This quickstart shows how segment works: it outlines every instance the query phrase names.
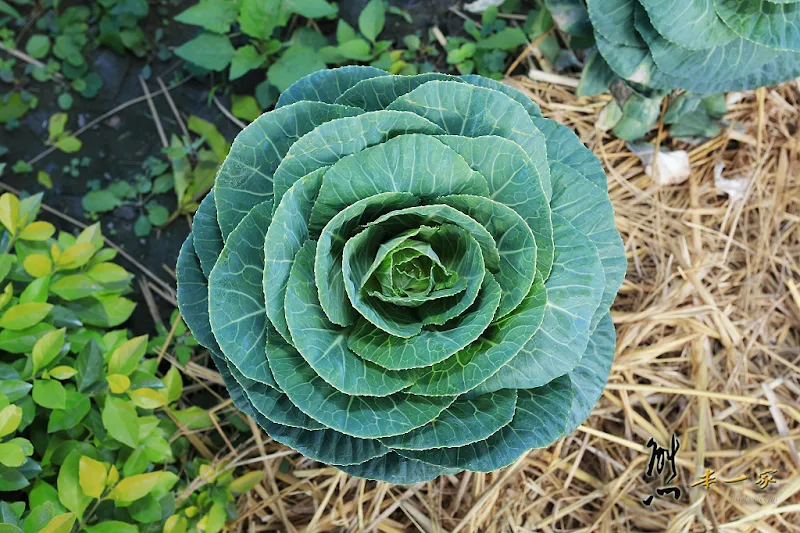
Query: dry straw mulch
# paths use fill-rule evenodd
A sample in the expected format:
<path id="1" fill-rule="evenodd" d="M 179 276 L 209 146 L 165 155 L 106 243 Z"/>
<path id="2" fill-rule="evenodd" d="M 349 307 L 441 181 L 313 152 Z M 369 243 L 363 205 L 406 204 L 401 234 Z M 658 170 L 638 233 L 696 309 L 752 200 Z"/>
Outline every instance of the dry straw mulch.
<path id="1" fill-rule="evenodd" d="M 674 142 L 661 131 L 659 145 L 689 150 L 692 172 L 685 184 L 657 187 L 625 144 L 593 126 L 607 98 L 578 99 L 568 87 L 519 78 L 507 81 L 529 92 L 548 116 L 572 127 L 600 158 L 608 172 L 609 187 L 629 259 L 628 275 L 612 312 L 618 335 L 616 358 L 607 389 L 589 420 L 574 434 L 547 449 L 534 450 L 504 470 L 489 474 L 462 474 L 407 488 L 354 479 L 275 444 L 257 429 L 245 448 L 230 446 L 214 454 L 207 445 L 209 435 L 190 435 L 198 452 L 228 467 L 239 464 L 265 469 L 265 482 L 238 501 L 240 517 L 231 530 L 247 532 L 267 531 L 494 532 L 662 531 L 779 532 L 800 531 L 800 404 L 800 161 L 800 81 L 747 94 L 729 109 L 730 126 L 721 136 L 693 146 Z M 683 489 L 680 499 L 657 495 L 648 508 L 642 501 L 665 484 L 665 475 L 646 478 L 650 439 L 667 448 L 673 435 L 680 441 L 674 485 Z M 721 176 L 747 184 L 736 199 L 715 187 L 714 174 L 724 164 Z M 218 375 L 192 363 L 185 370 L 202 383 L 218 381 Z M 758 475 L 768 471 L 775 483 L 759 488 Z M 717 483 L 694 486 L 709 469 Z M 223 399 L 218 409 L 233 409 Z"/>

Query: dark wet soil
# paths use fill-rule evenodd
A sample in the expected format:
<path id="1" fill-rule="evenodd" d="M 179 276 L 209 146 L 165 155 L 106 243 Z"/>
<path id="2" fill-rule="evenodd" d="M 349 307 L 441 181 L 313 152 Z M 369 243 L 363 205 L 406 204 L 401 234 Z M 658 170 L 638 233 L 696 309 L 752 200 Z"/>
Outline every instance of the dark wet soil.
<path id="1" fill-rule="evenodd" d="M 59 111 L 52 83 L 32 82 L 26 88 L 39 97 L 39 106 L 22 118 L 20 127 L 11 132 L 0 130 L 0 143 L 10 150 L 3 160 L 8 163 L 2 181 L 26 193 L 44 192 L 44 203 L 82 222 L 93 223 L 84 217 L 81 201 L 89 189 L 87 182 L 98 179 L 103 187 L 114 181 L 125 180 L 132 182 L 147 156 L 163 157 L 161 142 L 147 101 L 129 106 L 91 128 L 80 136 L 83 146 L 77 154 L 65 154 L 56 150 L 36 163 L 32 174 L 16 175 L 9 168 L 18 160 L 29 161 L 46 150 L 47 123 L 50 116 Z M 180 69 L 180 60 L 174 58 L 166 62 L 136 58 L 132 54 L 120 55 L 108 49 L 98 49 L 89 54 L 91 69 L 103 78 L 104 86 L 96 98 L 89 100 L 76 96 L 69 114 L 68 129 L 73 131 L 120 105 L 144 95 L 138 78 L 149 66 L 151 74 L 147 83 L 151 93 L 159 89 L 156 79 L 159 75 L 167 85 L 173 84 Z M 134 224 L 139 213 L 135 208 L 122 207 L 99 218 L 105 235 L 165 281 L 172 284 L 173 280 L 163 266 L 173 270 L 180 246 L 190 230 L 186 219 L 178 219 L 163 230 L 154 230 L 148 238 L 138 238 L 134 232 Z M 447 34 L 459 33 L 463 22 L 448 10 L 451 0 L 393 0 L 392 4 L 407 10 L 415 22 L 409 24 L 394 16 L 388 17 L 385 38 L 398 40 L 418 29 L 438 25 Z M 232 141 L 239 129 L 210 102 L 209 90 L 217 80 L 210 76 L 203 79 L 193 79 L 172 90 L 170 94 L 182 116 L 196 115 L 214 123 L 225 137 Z M 166 135 L 182 133 L 164 96 L 155 96 L 154 101 Z M 164 31 L 167 45 L 176 46 L 188 40 L 197 32 L 196 28 L 171 22 Z M 357 27 L 358 14 L 368 0 L 339 0 L 341 16 Z M 153 322 L 146 305 L 138 305 L 131 326 L 139 332 L 153 331 Z M 251 95 L 255 85 L 263 80 L 263 73 L 252 73 L 235 84 L 232 92 Z M 88 167 L 80 168 L 80 177 L 73 177 L 62 171 L 75 156 L 91 158 Z M 53 188 L 47 191 L 37 183 L 35 177 L 40 169 L 52 176 Z M 78 229 L 55 217 L 42 215 L 62 230 L 74 232 Z M 169 18 L 195 2 L 188 0 L 176 2 L 170 8 Z M 162 318 L 167 321 L 172 307 L 156 295 Z M 158 196 L 158 201 L 172 211 L 176 205 L 174 195 Z M 324 33 L 335 34 L 335 21 L 321 24 Z M 137 269 L 120 256 L 117 262 L 138 275 Z M 145 301 L 135 283 L 133 298 L 141 304 Z M 158 24 L 158 19 L 146 21 L 149 36 Z M 230 110 L 230 97 L 219 92 L 219 96 L 225 106 Z"/>

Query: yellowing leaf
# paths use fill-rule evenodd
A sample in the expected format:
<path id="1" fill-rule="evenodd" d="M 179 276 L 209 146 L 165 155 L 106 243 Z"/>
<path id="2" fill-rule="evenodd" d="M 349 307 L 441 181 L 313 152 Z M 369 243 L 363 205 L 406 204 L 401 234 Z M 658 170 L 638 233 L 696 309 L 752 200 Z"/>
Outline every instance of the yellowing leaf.
<path id="1" fill-rule="evenodd" d="M 11 234 L 15 233 L 18 227 L 20 214 L 20 203 L 17 197 L 9 193 L 5 193 L 0 198 L 0 222 Z"/>
<path id="2" fill-rule="evenodd" d="M 23 240 L 34 241 L 43 241 L 52 237 L 55 232 L 55 228 L 52 224 L 42 221 L 37 221 L 29 224 L 21 231 L 19 238 Z"/>
<path id="3" fill-rule="evenodd" d="M 31 303 L 19 304 L 11 307 L 5 311 L 0 319 L 0 329 L 7 329 L 17 331 L 33 326 L 41 322 L 52 309 L 53 305 L 44 303 L 30 302 Z"/>
<path id="4" fill-rule="evenodd" d="M 122 479 L 112 490 L 108 496 L 113 500 L 123 502 L 133 502 L 149 494 L 156 486 L 161 478 L 165 475 L 174 475 L 167 472 L 151 472 L 132 476 Z"/>
<path id="5" fill-rule="evenodd" d="M 95 246 L 91 243 L 77 243 L 62 251 L 60 257 L 56 261 L 57 268 L 62 269 L 72 269 L 81 267 L 89 261 L 96 250 Z"/>
<path id="6" fill-rule="evenodd" d="M 61 256 L 61 249 L 57 243 L 53 242 L 50 249 L 51 255 L 53 261 L 58 262 Z"/>
<path id="7" fill-rule="evenodd" d="M 0 443 L 0 464 L 12 468 L 16 468 L 22 465 L 26 459 L 22 449 L 18 444 L 11 442 Z"/>
<path id="8" fill-rule="evenodd" d="M 44 277 L 50 274 L 52 270 L 52 262 L 48 256 L 41 254 L 30 254 L 23 260 L 23 267 L 28 274 L 36 278 Z"/>
<path id="9" fill-rule="evenodd" d="M 0 437 L 3 437 L 12 433 L 19 427 L 22 417 L 22 408 L 14 404 L 5 406 L 0 412 Z"/>
<path id="10" fill-rule="evenodd" d="M 50 117 L 48 125 L 48 132 L 50 141 L 54 140 L 58 137 L 64 132 L 68 117 L 66 113 L 55 113 Z"/>
<path id="11" fill-rule="evenodd" d="M 13 296 L 13 287 L 12 283 L 8 283 L 5 288 L 2 294 L 0 294 L 0 311 L 10 302 Z"/>
<path id="12" fill-rule="evenodd" d="M 90 225 L 81 232 L 76 239 L 76 243 L 90 243 L 94 245 L 97 250 L 103 247 L 104 241 L 101 230 L 100 224 L 98 221 L 97 223 Z"/>
<path id="13" fill-rule="evenodd" d="M 196 506 L 189 506 L 191 507 L 187 507 L 184 511 L 184 513 L 189 519 L 194 518 L 197 514 L 199 510 Z"/>
<path id="14" fill-rule="evenodd" d="M 260 470 L 255 470 L 233 480 L 229 486 L 230 490 L 234 492 L 243 493 L 248 491 L 255 487 L 263 478 L 264 471 Z"/>
<path id="15" fill-rule="evenodd" d="M 165 405 L 165 398 L 154 389 L 146 388 L 139 388 L 141 389 L 131 390 L 127 393 L 134 405 L 143 409 L 155 409 Z"/>
<path id="16" fill-rule="evenodd" d="M 206 464 L 202 464 L 199 469 L 199 477 L 207 482 L 211 482 L 216 476 L 216 472 L 214 468 L 210 465 Z"/>
<path id="17" fill-rule="evenodd" d="M 119 265 L 110 262 L 95 264 L 86 272 L 89 277 L 100 283 L 113 283 L 123 281 L 129 278 L 131 274 Z"/>
<path id="18" fill-rule="evenodd" d="M 49 371 L 49 375 L 53 378 L 60 380 L 65 380 L 69 379 L 77 374 L 77 370 L 72 367 L 64 365 L 60 365 L 53 368 Z"/>
<path id="19" fill-rule="evenodd" d="M 114 485 L 118 482 L 119 478 L 119 472 L 115 465 L 112 464 L 110 468 L 107 477 L 106 484 L 109 488 Z"/>
<path id="20" fill-rule="evenodd" d="M 143 335 L 125 342 L 114 351 L 108 363 L 109 372 L 115 374 L 123 374 L 128 375 L 133 372 L 140 359 L 144 356 L 147 346 L 148 335 Z"/>
<path id="21" fill-rule="evenodd" d="M 117 394 L 121 394 L 128 390 L 130 386 L 130 380 L 127 375 L 119 374 L 113 374 L 106 377 L 111 393 Z"/>
<path id="22" fill-rule="evenodd" d="M 93 498 L 100 498 L 106 485 L 107 470 L 104 464 L 89 457 L 85 456 L 81 456 L 79 464 L 79 483 L 84 493 Z"/>
<path id="23" fill-rule="evenodd" d="M 186 533 L 188 525 L 186 518 L 179 515 L 172 515 L 166 520 L 164 524 L 163 533 Z"/>
<path id="24" fill-rule="evenodd" d="M 44 528 L 39 531 L 39 533 L 68 533 L 71 531 L 76 519 L 76 515 L 70 512 L 58 515 L 51 519 Z"/>
<path id="25" fill-rule="evenodd" d="M 67 513 L 53 518 L 39 533 L 68 533 L 71 531 L 76 520 L 76 516 L 72 513 Z"/>
<path id="26" fill-rule="evenodd" d="M 43 335 L 36 342 L 32 350 L 33 373 L 36 374 L 39 370 L 44 368 L 54 360 L 64 345 L 66 328 L 51 331 Z"/>

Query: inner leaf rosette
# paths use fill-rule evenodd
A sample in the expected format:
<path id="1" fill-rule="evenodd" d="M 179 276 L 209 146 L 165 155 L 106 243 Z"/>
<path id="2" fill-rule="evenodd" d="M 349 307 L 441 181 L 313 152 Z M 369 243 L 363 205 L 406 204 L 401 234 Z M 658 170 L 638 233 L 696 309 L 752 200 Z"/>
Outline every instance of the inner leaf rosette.
<path id="1" fill-rule="evenodd" d="M 438 75 L 393 76 L 369 67 L 346 67 L 314 73 L 287 89 L 275 110 L 264 114 L 239 134 L 218 174 L 213 191 L 203 200 L 178 260 L 178 298 L 182 314 L 198 341 L 209 349 L 235 404 L 258 422 L 271 437 L 315 459 L 357 476 L 408 484 L 463 470 L 489 471 L 506 466 L 528 450 L 548 446 L 584 421 L 602 392 L 614 354 L 615 335 L 608 310 L 624 278 L 626 262 L 600 164 L 569 129 L 542 117 L 537 105 L 515 89 L 486 78 Z"/>

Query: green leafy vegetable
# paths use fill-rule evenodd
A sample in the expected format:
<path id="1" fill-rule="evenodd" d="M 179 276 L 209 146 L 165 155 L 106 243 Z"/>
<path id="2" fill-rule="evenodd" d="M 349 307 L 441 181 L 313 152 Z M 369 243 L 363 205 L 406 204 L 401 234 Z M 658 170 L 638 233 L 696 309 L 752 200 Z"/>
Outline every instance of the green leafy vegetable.
<path id="1" fill-rule="evenodd" d="M 316 71 L 287 88 L 274 111 L 261 115 L 237 137 L 217 177 L 213 191 L 203 200 L 177 262 L 179 310 L 198 341 L 208 348 L 237 407 L 254 418 L 276 440 L 353 475 L 397 483 L 414 483 L 461 470 L 489 471 L 508 465 L 529 449 L 547 446 L 582 423 L 600 396 L 613 359 L 615 333 L 608 311 L 622 282 L 627 264 L 600 163 L 569 129 L 545 118 L 525 95 L 501 83 L 477 76 L 394 76 L 365 66 Z M 369 39 L 372 20 L 363 19 L 358 28 Z M 340 25 L 340 33 L 355 33 Z"/>

